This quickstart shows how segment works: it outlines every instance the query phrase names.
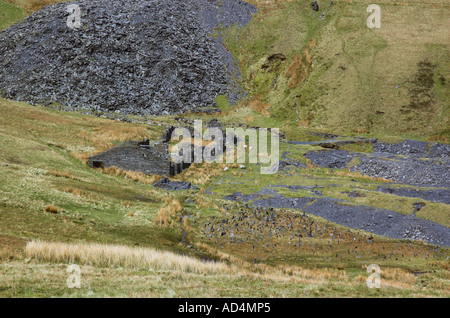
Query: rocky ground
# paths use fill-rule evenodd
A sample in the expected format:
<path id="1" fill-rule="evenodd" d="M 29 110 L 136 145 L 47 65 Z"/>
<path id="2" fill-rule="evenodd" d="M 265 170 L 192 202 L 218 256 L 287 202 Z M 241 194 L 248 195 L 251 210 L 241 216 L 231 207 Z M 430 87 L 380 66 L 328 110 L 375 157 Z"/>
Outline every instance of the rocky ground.
<path id="1" fill-rule="evenodd" d="M 275 208 L 298 209 L 303 211 L 307 214 L 317 215 L 335 223 L 388 237 L 402 239 L 421 239 L 431 244 L 447 246 L 450 246 L 450 232 L 448 228 L 442 225 L 426 220 L 421 219 L 413 215 L 407 215 L 389 210 L 359 205 L 353 205 L 343 200 L 339 200 L 331 198 L 303 197 L 293 198 L 282 196 L 275 192 L 262 191 L 252 195 L 243 196 L 239 193 L 235 193 L 225 198 L 249 203 L 252 199 L 252 205 L 264 208 Z M 268 198 L 268 193 L 271 193 Z"/>
<path id="2" fill-rule="evenodd" d="M 49 105 L 53 103 L 59 103 L 70 109 L 87 109 L 97 111 L 118 111 L 126 113 L 161 115 L 215 107 L 215 97 L 227 94 L 232 102 L 238 98 L 237 82 L 239 71 L 230 53 L 223 47 L 221 38 L 211 36 L 216 27 L 234 24 L 245 25 L 257 10 L 251 5 L 239 0 L 213 1 L 204 0 L 186 1 L 163 0 L 159 1 L 138 0 L 129 1 L 82 0 L 75 2 L 81 7 L 81 28 L 71 29 L 66 24 L 68 17 L 67 2 L 48 6 L 0 33 L 0 94 L 6 98 Z"/>
<path id="3" fill-rule="evenodd" d="M 193 185 L 189 182 L 179 181 L 172 181 L 165 177 L 154 183 L 154 186 L 160 188 L 172 191 L 183 190 L 194 189 L 198 189 L 198 187 Z"/>
<path id="4" fill-rule="evenodd" d="M 393 194 L 399 196 L 419 198 L 429 201 L 440 202 L 450 204 L 450 191 L 448 188 L 440 189 L 433 189 L 423 190 L 406 188 L 402 188 L 388 187 L 380 186 L 376 190 L 384 193 L 388 193 Z"/>
<path id="5" fill-rule="evenodd" d="M 394 181 L 387 186 L 378 186 L 375 191 L 403 197 L 417 198 L 418 200 L 413 206 L 414 211 L 410 214 L 401 213 L 390 210 L 355 204 L 349 201 L 324 196 L 322 192 L 324 188 L 337 187 L 331 183 L 324 186 L 284 185 L 281 181 L 277 184 L 272 184 L 253 194 L 242 195 L 239 191 L 225 197 L 229 200 L 244 202 L 252 206 L 265 209 L 272 208 L 298 209 L 307 214 L 317 215 L 335 223 L 349 227 L 392 238 L 403 239 L 423 240 L 432 244 L 450 246 L 450 231 L 448 227 L 434 222 L 417 217 L 416 213 L 427 204 L 421 200 L 449 204 L 450 167 L 449 150 L 449 145 L 408 140 L 398 143 L 382 143 L 375 140 L 336 139 L 332 138 L 321 141 L 313 142 L 287 142 L 298 147 L 306 145 L 321 145 L 323 150 L 306 152 L 305 157 L 310 160 L 312 165 L 334 169 L 347 169 L 377 178 L 381 178 Z M 360 153 L 336 148 L 343 145 L 366 142 L 373 146 L 373 152 Z M 278 193 L 277 188 L 286 188 L 292 190 L 308 190 L 309 196 L 287 197 Z M 282 168 L 288 167 L 305 168 L 305 164 L 289 158 L 289 151 L 282 154 Z M 356 190 L 347 193 L 349 197 L 367 196 Z M 402 187 L 406 185 L 411 187 Z"/>
<path id="6" fill-rule="evenodd" d="M 413 140 L 406 140 L 400 143 L 393 144 L 377 142 L 373 143 L 374 152 L 369 154 L 364 154 L 336 149 L 329 149 L 316 152 L 310 152 L 305 155 L 312 163 L 321 167 L 334 168 L 346 168 L 352 159 L 357 159 L 358 163 L 349 168 L 353 171 L 357 171 L 370 176 L 383 178 L 399 183 L 413 185 L 440 186 L 448 186 L 450 183 L 450 146 L 443 144 L 422 142 Z"/>

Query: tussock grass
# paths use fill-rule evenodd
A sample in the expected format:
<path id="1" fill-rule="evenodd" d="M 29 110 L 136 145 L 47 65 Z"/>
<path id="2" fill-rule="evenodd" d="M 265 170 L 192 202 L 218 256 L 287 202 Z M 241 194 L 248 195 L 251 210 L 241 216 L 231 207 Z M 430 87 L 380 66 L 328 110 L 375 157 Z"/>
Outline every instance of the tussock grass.
<path id="1" fill-rule="evenodd" d="M 400 282 L 406 285 L 413 286 L 416 284 L 416 277 L 412 274 L 403 269 L 399 268 L 394 268 L 386 267 L 382 269 L 381 277 L 389 281 Z"/>
<path id="2" fill-rule="evenodd" d="M 153 274 L 166 274 L 165 282 L 177 288 L 177 292 L 181 292 L 185 281 L 196 282 L 192 285 L 199 286 L 204 280 L 212 278 L 221 281 L 219 290 L 223 290 L 225 281 L 231 280 L 235 282 L 245 281 L 254 283 L 259 287 L 261 283 L 267 286 L 274 286 L 271 284 L 282 284 L 276 290 L 275 295 L 281 295 L 295 286 L 314 286 L 314 290 L 301 288 L 298 295 L 317 296 L 333 291 L 340 295 L 354 296 L 373 295 L 365 286 L 367 278 L 365 267 L 361 268 L 361 274 L 355 276 L 341 269 L 314 268 L 310 269 L 290 265 L 270 266 L 263 264 L 253 264 L 219 250 L 213 246 L 202 243 L 194 243 L 195 248 L 215 258 L 216 262 L 201 261 L 195 258 L 149 248 L 99 244 L 95 243 L 84 243 L 74 244 L 34 241 L 28 243 L 23 251 L 24 256 L 32 260 L 27 266 L 41 266 L 42 262 L 47 269 L 52 264 L 75 264 L 83 265 L 85 269 L 110 271 L 107 277 L 120 277 L 126 272 L 136 278 L 136 270 L 146 269 Z M 417 287 L 415 276 L 403 269 L 382 267 L 382 291 L 394 296 L 403 295 L 421 295 L 425 290 Z M 447 285 L 443 278 L 429 280 L 429 284 L 436 288 L 446 288 Z M 124 268 L 120 275 L 114 276 L 116 267 Z M 255 294 L 251 288 L 243 293 Z M 222 297 L 229 294 L 231 290 L 224 293 L 219 293 Z M 263 294 L 274 292 L 268 288 Z M 205 295 L 203 290 L 199 295 Z M 108 282 L 113 280 L 104 280 Z M 233 291 L 235 286 L 233 282 Z"/>
<path id="3" fill-rule="evenodd" d="M 70 187 L 68 187 L 63 190 L 64 192 L 73 194 L 79 196 L 83 197 L 87 197 L 90 195 L 83 190 L 76 188 Z"/>
<path id="4" fill-rule="evenodd" d="M 253 265 L 226 254 L 218 251 L 213 252 L 222 259 L 228 261 L 229 265 L 221 261 L 215 262 L 202 261 L 195 258 L 149 248 L 137 247 L 131 247 L 120 245 L 109 245 L 94 243 L 70 243 L 34 241 L 27 243 L 25 250 L 26 257 L 42 262 L 88 265 L 103 267 L 121 267 L 135 269 L 146 268 L 159 271 L 178 271 L 184 273 L 227 275 L 242 275 L 253 276 L 276 281 L 303 280 L 307 279 L 317 281 L 333 279 L 345 280 L 346 276 L 344 271 L 324 269 L 305 269 L 298 267 L 272 267 L 260 264 Z M 212 247 L 207 249 L 212 253 Z M 205 248 L 204 244 L 198 247 Z"/>
<path id="5" fill-rule="evenodd" d="M 161 207 L 156 216 L 154 221 L 156 225 L 163 226 L 163 225 L 168 226 L 172 224 L 173 224 L 173 219 L 176 215 L 178 213 L 182 211 L 183 211 L 183 207 L 179 201 L 178 199 L 169 196 L 165 199 L 163 207 Z"/>
<path id="6" fill-rule="evenodd" d="M 133 205 L 132 202 L 128 201 L 120 201 L 120 205 L 126 208 L 131 207 Z"/>
<path id="7" fill-rule="evenodd" d="M 384 288 L 387 287 L 399 289 L 413 289 L 416 283 L 416 277 L 412 274 L 400 268 L 392 268 L 386 267 L 381 269 L 380 277 L 381 281 L 380 280 L 381 284 Z M 354 279 L 364 284 L 367 280 L 367 276 L 359 275 Z"/>
<path id="8" fill-rule="evenodd" d="M 174 270 L 189 273 L 205 274 L 224 273 L 229 273 L 231 269 L 227 264 L 216 262 L 204 262 L 191 257 L 180 255 L 165 251 L 156 250 L 151 248 L 131 247 L 120 245 L 108 245 L 93 243 L 85 243 L 73 244 L 53 242 L 33 241 L 27 244 L 25 251 L 27 257 L 43 262 L 58 263 L 74 263 L 82 265 L 87 265 L 107 267 L 144 268 L 161 271 Z"/>
<path id="9" fill-rule="evenodd" d="M 71 156 L 76 159 L 80 160 L 83 164 L 87 164 L 88 162 L 89 157 L 96 155 L 104 151 L 108 150 L 108 148 L 103 148 L 96 151 L 89 153 L 85 152 L 79 153 L 70 153 Z"/>
<path id="10" fill-rule="evenodd" d="M 122 142 L 130 140 L 138 140 L 149 137 L 148 134 L 147 128 L 143 126 L 132 126 L 120 124 L 110 124 L 99 127 L 96 127 L 92 132 L 85 130 L 80 131 L 77 136 L 83 139 L 87 142 L 94 145 L 98 149 L 108 149 L 114 146 L 114 144 L 118 142 Z"/>
<path id="11" fill-rule="evenodd" d="M 225 210 L 214 203 L 210 200 L 205 197 L 199 196 L 197 200 L 197 208 L 200 209 L 204 208 L 209 209 L 213 209 L 219 211 L 223 212 L 224 214 Z"/>
<path id="12" fill-rule="evenodd" d="M 191 164 L 191 166 L 180 174 L 174 177 L 175 179 L 189 181 L 195 184 L 200 185 L 204 185 L 210 182 L 210 179 L 219 175 L 220 167 L 218 164 L 204 162 L 200 164 Z"/>
<path id="13" fill-rule="evenodd" d="M 54 214 L 57 214 L 58 213 L 60 209 L 56 206 L 52 204 L 51 204 L 49 205 L 48 205 L 44 207 L 44 211 L 47 212 Z"/>
<path id="14" fill-rule="evenodd" d="M 312 62 L 312 56 L 310 52 L 317 44 L 317 40 L 313 39 L 308 43 L 301 57 L 298 53 L 294 56 L 294 60 L 291 64 L 286 71 L 286 76 L 290 78 L 288 85 L 289 88 L 292 89 L 303 83 L 306 79 L 310 71 L 311 66 Z"/>
<path id="15" fill-rule="evenodd" d="M 270 114 L 269 110 L 271 106 L 271 105 L 262 101 L 261 100 L 261 96 L 256 96 L 249 104 L 249 108 L 256 112 L 260 113 L 262 116 L 266 116 L 266 117 L 270 116 Z"/>
<path id="16" fill-rule="evenodd" d="M 67 187 L 62 190 L 65 192 L 79 197 L 87 199 L 100 199 L 100 197 L 99 196 L 94 194 L 75 187 Z"/>
<path id="17" fill-rule="evenodd" d="M 246 122 L 250 124 L 251 123 L 253 123 L 254 119 L 255 118 L 251 115 L 250 115 L 246 117 L 245 120 Z"/>
<path id="18" fill-rule="evenodd" d="M 99 125 L 91 130 L 83 129 L 76 134 L 76 137 L 83 141 L 86 144 L 96 149 L 93 151 L 77 153 L 73 152 L 71 156 L 79 160 L 85 164 L 88 162 L 89 157 L 93 156 L 110 149 L 118 143 L 133 140 L 140 140 L 146 138 L 151 138 L 147 129 L 147 127 L 140 125 L 127 125 L 123 123 L 116 124 L 109 124 Z"/>
<path id="19" fill-rule="evenodd" d="M 113 166 L 104 168 L 97 169 L 97 170 L 103 173 L 118 177 L 118 176 L 122 176 L 135 182 L 138 182 L 146 184 L 152 184 L 156 182 L 162 178 L 162 176 L 156 175 L 148 176 L 145 174 L 141 172 L 135 171 L 125 170 L 116 166 Z"/>
<path id="20" fill-rule="evenodd" d="M 47 175 L 53 175 L 51 176 L 61 177 L 73 180 L 81 180 L 80 178 L 69 173 L 64 171 L 52 170 L 47 172 Z"/>
<path id="21" fill-rule="evenodd" d="M 116 143 L 132 140 L 139 140 L 149 137 L 147 128 L 143 126 L 129 126 L 121 124 L 108 124 L 96 127 L 92 130 L 94 131 L 81 130 L 76 136 L 96 149 L 94 152 L 71 153 L 71 156 L 79 160 L 85 164 L 88 162 L 89 157 L 93 156 L 107 150 L 112 148 Z"/>

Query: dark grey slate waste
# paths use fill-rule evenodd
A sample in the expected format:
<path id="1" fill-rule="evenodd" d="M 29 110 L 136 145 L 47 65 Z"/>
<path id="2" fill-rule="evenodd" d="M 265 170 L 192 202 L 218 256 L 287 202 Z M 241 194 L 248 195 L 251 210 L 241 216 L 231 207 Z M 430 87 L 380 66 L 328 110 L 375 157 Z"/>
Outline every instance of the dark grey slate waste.
<path id="1" fill-rule="evenodd" d="M 171 181 L 171 180 L 167 178 L 163 178 L 152 185 L 156 187 L 168 190 L 181 190 L 198 189 L 198 187 L 194 185 L 193 186 L 190 182 L 178 181 Z"/>
<path id="2" fill-rule="evenodd" d="M 391 180 L 397 183 L 412 185 L 443 187 L 448 187 L 450 184 L 450 156 L 449 158 L 450 148 L 447 144 L 430 143 L 414 140 L 406 140 L 399 143 L 391 143 L 373 142 L 374 153 L 359 153 L 336 149 L 326 149 L 318 151 L 310 151 L 305 154 L 306 158 L 310 159 L 312 164 L 328 168 L 345 168 L 349 167 L 352 171 L 358 171 L 365 175 Z M 355 164 L 350 167 L 349 164 L 353 158 L 357 159 Z"/>
<path id="3" fill-rule="evenodd" d="M 251 202 L 251 206 L 267 208 L 280 208 L 299 209 L 308 214 L 312 214 L 326 219 L 332 222 L 348 227 L 362 230 L 391 238 L 402 239 L 423 240 L 431 244 L 446 246 L 450 246 L 450 229 L 443 225 L 427 220 L 419 218 L 414 215 L 408 215 L 393 211 L 369 206 L 359 205 L 354 205 L 344 200 L 340 200 L 332 198 L 296 197 L 287 197 L 277 194 L 262 199 L 257 193 L 243 196 L 241 193 L 234 193 L 223 198 L 234 201 Z"/>
<path id="4" fill-rule="evenodd" d="M 238 66 L 219 40 L 211 35 L 216 26 L 245 25 L 256 11 L 254 6 L 239 0 L 222 0 L 218 1 L 200 0 L 183 1 L 179 0 L 80 0 L 52 5 L 46 7 L 0 33 L 0 95 L 7 98 L 41 104 L 59 103 L 68 109 L 85 109 L 89 111 L 118 111 L 128 113 L 157 115 L 215 108 L 215 97 L 227 94 L 232 100 L 237 98 L 236 78 L 239 74 Z M 81 10 L 81 28 L 70 29 L 66 23 L 70 14 L 67 10 L 69 4 L 78 4 Z"/>
<path id="5" fill-rule="evenodd" d="M 164 143 L 157 144 L 153 146 L 149 145 L 147 139 L 147 143 L 132 141 L 128 141 L 121 143 L 115 147 L 96 155 L 90 157 L 88 161 L 88 166 L 95 168 L 105 168 L 115 166 L 125 170 L 138 171 L 150 175 L 171 175 L 173 170 L 173 163 L 170 161 L 170 157 L 168 151 L 168 145 Z"/>

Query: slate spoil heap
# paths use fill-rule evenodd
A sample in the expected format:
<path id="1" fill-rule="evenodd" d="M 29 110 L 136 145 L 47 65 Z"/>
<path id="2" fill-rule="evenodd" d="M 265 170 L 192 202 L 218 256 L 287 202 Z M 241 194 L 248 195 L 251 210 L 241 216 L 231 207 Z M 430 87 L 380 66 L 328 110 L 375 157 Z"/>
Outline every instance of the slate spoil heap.
<path id="1" fill-rule="evenodd" d="M 227 94 L 231 100 L 236 100 L 239 71 L 231 55 L 223 46 L 220 39 L 211 36 L 215 27 L 235 24 L 246 25 L 257 10 L 248 3 L 237 0 L 210 1 L 206 0 L 181 1 L 177 0 L 81 0 L 48 6 L 0 33 L 0 95 L 6 98 L 41 104 L 59 103 L 72 110 L 83 109 L 95 111 L 119 111 L 127 113 L 157 115 L 199 110 L 214 107 L 216 96 Z M 70 29 L 67 25 L 69 4 L 78 4 L 81 10 L 81 28 Z"/>

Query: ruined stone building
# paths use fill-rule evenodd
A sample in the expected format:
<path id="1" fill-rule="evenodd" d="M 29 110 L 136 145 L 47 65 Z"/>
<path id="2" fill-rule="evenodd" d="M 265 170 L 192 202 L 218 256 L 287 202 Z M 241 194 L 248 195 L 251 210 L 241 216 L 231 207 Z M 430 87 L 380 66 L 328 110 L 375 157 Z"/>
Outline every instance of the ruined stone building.
<path id="1" fill-rule="evenodd" d="M 105 168 L 115 166 L 125 170 L 138 171 L 149 175 L 174 176 L 190 166 L 190 162 L 194 162 L 194 152 L 192 148 L 191 154 L 192 158 L 189 162 L 176 163 L 172 162 L 169 150 L 171 137 L 174 127 L 169 127 L 159 139 L 159 140 L 152 145 L 148 139 L 140 141 L 129 141 L 123 142 L 113 148 L 96 155 L 92 156 L 88 159 L 88 165 L 94 168 Z M 191 131 L 191 135 L 193 138 L 193 127 L 188 127 Z M 225 149 L 225 137 L 224 142 L 223 149 Z M 190 147 L 195 147 L 191 143 Z"/>
<path id="2" fill-rule="evenodd" d="M 168 152 L 168 144 L 164 142 L 158 143 L 152 146 L 148 140 L 144 140 L 139 142 L 135 141 L 127 141 L 120 144 L 113 148 L 89 158 L 88 165 L 94 168 L 104 168 L 112 166 L 116 166 L 123 169 L 142 172 L 148 175 L 154 175 L 152 174 L 169 176 L 181 172 L 181 167 L 174 166 L 170 160 L 170 156 Z"/>

